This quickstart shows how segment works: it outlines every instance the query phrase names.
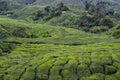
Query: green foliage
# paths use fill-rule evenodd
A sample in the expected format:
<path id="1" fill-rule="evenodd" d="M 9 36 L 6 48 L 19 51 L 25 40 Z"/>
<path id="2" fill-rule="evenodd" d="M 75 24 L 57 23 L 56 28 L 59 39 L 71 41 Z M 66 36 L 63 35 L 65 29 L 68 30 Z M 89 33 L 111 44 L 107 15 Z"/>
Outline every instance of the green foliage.
<path id="1" fill-rule="evenodd" d="M 0 51 L 1 49 L 0 56 L 0 79 L 3 80 L 110 80 L 115 80 L 119 79 L 120 71 L 120 57 L 119 59 L 120 53 L 119 55 L 120 49 L 120 40 L 118 39 L 114 39 L 111 37 L 107 35 L 103 34 L 96 34 L 88 33 L 78 30 L 70 28 L 54 26 L 49 26 L 45 24 L 32 24 L 25 22 L 21 20 L 17 20 L 6 18 L 0 18 L 0 24 L 2 25 L 1 29 L 3 29 L 10 34 L 10 35 L 5 38 L 0 40 Z M 12 35 L 14 31 L 15 31 L 15 35 Z M 32 35 L 36 36 L 38 37 L 32 37 Z M 3 54 L 8 53 L 10 54 L 5 55 Z M 20 34 L 17 37 L 16 34 Z"/>
<path id="2" fill-rule="evenodd" d="M 33 20 L 37 20 L 42 19 L 46 21 L 47 21 L 53 18 L 61 15 L 62 13 L 62 11 L 68 11 L 69 10 L 63 3 L 59 3 L 59 4 L 53 7 L 49 6 L 46 6 L 43 11 L 37 11 L 37 12 L 34 18 L 33 19 Z"/>
<path id="3" fill-rule="evenodd" d="M 0 57 L 2 54 L 2 50 L 0 48 Z"/>
<path id="4" fill-rule="evenodd" d="M 91 76 L 86 78 L 82 78 L 81 80 L 104 80 L 104 75 L 102 74 L 95 74 Z"/>
<path id="5" fill-rule="evenodd" d="M 92 1 L 90 2 L 88 1 L 85 3 L 86 11 L 85 10 L 79 21 L 77 25 L 77 28 L 80 29 L 82 28 L 84 31 L 89 32 L 89 31 L 93 33 L 100 33 L 106 31 L 111 28 L 114 27 L 115 24 L 113 23 L 117 23 L 113 20 L 117 20 L 113 17 L 115 16 L 114 10 L 109 9 L 108 6 L 105 5 L 108 3 L 104 2 L 100 1 L 101 2 L 92 3 Z M 93 26 L 99 26 L 98 28 Z M 100 26 L 107 26 L 103 28 L 103 27 Z"/>
<path id="6" fill-rule="evenodd" d="M 112 36 L 116 38 L 120 38 L 120 29 L 116 30 L 114 30 Z"/>
<path id="7" fill-rule="evenodd" d="M 13 49 L 15 45 L 15 44 L 3 43 L 4 42 L 0 43 L 1 44 L 0 47 L 1 51 L 5 53 L 10 53 L 12 51 L 10 50 L 14 50 Z"/>
<path id="8" fill-rule="evenodd" d="M 117 68 L 113 66 L 108 66 L 107 64 L 105 67 L 105 74 L 112 74 L 117 72 Z"/>
<path id="9" fill-rule="evenodd" d="M 32 28 L 27 27 L 29 28 L 25 27 L 17 27 L 13 30 L 12 35 L 16 37 L 31 38 L 36 38 L 39 37 L 32 32 Z"/>
<path id="10" fill-rule="evenodd" d="M 101 22 L 100 24 L 104 26 L 109 26 L 107 27 L 112 28 L 114 25 L 113 21 L 109 18 L 104 18 Z"/>
<path id="11" fill-rule="evenodd" d="M 7 11 L 9 7 L 8 6 L 8 2 L 3 0 L 0 0 L 0 14 L 4 13 L 4 11 Z"/>
<path id="12" fill-rule="evenodd" d="M 91 33 L 101 33 L 107 31 L 108 31 L 109 28 L 106 26 L 94 26 L 96 27 L 92 27 L 90 30 Z"/>
<path id="13" fill-rule="evenodd" d="M 94 63 L 93 63 L 90 65 L 90 69 L 92 73 L 104 73 L 104 69 L 102 65 Z"/>
<path id="14" fill-rule="evenodd" d="M 116 27 L 116 29 L 112 32 L 112 36 L 116 38 L 120 38 L 120 27 L 119 23 Z"/>
<path id="15" fill-rule="evenodd" d="M 62 15 L 52 19 L 47 22 L 49 24 L 55 26 L 59 26 L 72 27 L 74 28 L 78 22 L 79 18 L 80 17 L 70 12 L 66 12 L 66 13 Z"/>
<path id="16" fill-rule="evenodd" d="M 28 44 L 23 44 L 17 47 L 16 48 L 16 49 L 12 51 L 10 55 L 2 56 L 0 58 L 1 62 L 0 63 L 1 68 L 0 69 L 0 74 L 4 75 L 3 79 L 11 79 L 9 80 L 16 79 L 26 80 L 27 79 L 32 80 L 36 79 L 53 80 L 78 80 L 76 79 L 85 80 L 107 80 L 111 79 L 110 80 L 114 79 L 117 80 L 113 75 L 114 75 L 119 79 L 119 56 L 119 47 L 120 47 L 119 43 L 100 43 L 84 45 L 74 46 L 64 45 L 44 44 L 30 44 L 26 43 Z M 111 56 L 111 60 L 115 61 L 112 64 L 108 57 Z M 112 53 L 115 52 L 116 54 Z M 104 56 L 104 60 L 103 58 Z M 8 67 L 9 65 L 9 69 Z"/>
<path id="17" fill-rule="evenodd" d="M 45 37 L 52 37 L 50 33 L 50 32 L 47 31 L 40 34 L 42 35 L 40 36 Z"/>
<path id="18" fill-rule="evenodd" d="M 26 37 L 27 33 L 26 32 L 26 28 L 22 27 L 16 27 L 13 31 L 12 35 L 18 37 Z"/>
<path id="19" fill-rule="evenodd" d="M 35 0 L 29 1 L 30 0 L 24 1 L 26 0 L 18 1 L 20 0 L 15 0 L 16 3 L 24 5 L 24 8 L 10 11 L 14 13 L 11 14 L 11 17 L 15 18 L 24 19 L 27 21 L 31 22 L 40 23 L 45 23 L 56 26 L 60 26 L 71 27 L 76 28 L 77 25 L 77 29 L 81 29 L 87 32 L 90 31 L 91 28 L 95 26 L 107 26 L 108 28 L 112 28 L 117 22 L 119 18 L 119 5 L 115 3 L 114 2 L 109 0 L 105 1 L 101 0 L 102 1 L 97 0 L 93 1 L 92 0 L 88 1 L 87 0 L 83 1 L 84 0 L 79 1 L 79 0 L 74 1 L 64 0 L 65 1 L 61 0 L 49 0 L 51 1 L 45 0 L 46 1 L 41 0 L 33 1 Z M 85 9 L 86 6 L 89 9 Z M 34 5 L 30 5 L 30 4 L 34 4 Z M 9 12 L 5 12 L 8 13 L 9 16 Z M 51 5 L 47 5 L 50 4 L 51 2 Z M 35 5 L 37 4 L 39 4 L 40 5 Z M 13 0 L 11 0 L 12 3 Z M 43 5 L 45 6 L 40 6 Z M 110 18 L 105 18 L 108 17 Z M 116 9 L 113 9 L 114 8 Z"/>
<path id="20" fill-rule="evenodd" d="M 22 76 L 21 80 L 34 80 L 34 74 L 35 76 L 34 69 L 33 67 L 30 67 L 26 69 L 26 73 Z M 29 77 L 28 78 L 28 76 L 29 76 Z"/>
<path id="21" fill-rule="evenodd" d="M 88 65 L 87 65 L 83 63 L 84 64 L 81 64 L 79 65 L 77 70 L 78 72 L 78 74 L 76 74 L 80 77 L 78 78 L 86 77 L 90 76 L 90 71 L 88 67 Z"/>
<path id="22" fill-rule="evenodd" d="M 9 36 L 9 33 L 6 31 L 8 30 L 6 30 L 0 26 L 0 39 L 3 39 Z"/>

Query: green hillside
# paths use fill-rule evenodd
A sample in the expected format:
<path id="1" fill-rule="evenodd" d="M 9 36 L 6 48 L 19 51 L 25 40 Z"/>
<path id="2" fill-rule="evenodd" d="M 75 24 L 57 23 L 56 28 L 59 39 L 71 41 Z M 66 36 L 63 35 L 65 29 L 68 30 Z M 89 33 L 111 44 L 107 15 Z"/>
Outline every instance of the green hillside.
<path id="1" fill-rule="evenodd" d="M 0 80 L 120 80 L 120 40 L 120 4 L 113 0 L 0 0 Z"/>
<path id="2" fill-rule="evenodd" d="M 1 44 L 1 49 L 3 52 L 1 53 L 0 60 L 0 80 L 36 80 L 34 79 L 41 80 L 95 80 L 93 79 L 102 80 L 118 80 L 120 79 L 119 74 L 120 73 L 119 68 L 120 68 L 119 61 L 120 43 L 119 45 L 120 40 L 118 39 L 114 39 L 112 36 L 103 34 L 92 34 L 70 28 L 51 26 L 40 24 L 28 24 L 28 22 L 1 17 L 0 20 L 1 30 L 8 33 L 3 33 L 8 35 L 1 39 L 3 46 Z M 12 46 L 8 46 L 12 44 L 15 44 Z M 6 50 L 10 50 L 9 52 Z M 6 44 L 7 46 L 4 45 Z"/>
<path id="3" fill-rule="evenodd" d="M 108 31 L 111 27 L 115 26 L 120 19 L 120 12 L 119 8 L 120 6 L 119 4 L 109 0 L 107 1 L 97 1 L 99 0 L 93 1 L 86 1 L 81 0 L 71 1 L 67 0 L 63 1 L 62 0 L 60 1 L 52 0 L 54 1 L 41 0 L 37 0 L 35 4 L 35 2 L 31 4 L 22 6 L 22 8 L 18 9 L 9 10 L 7 11 L 3 11 L 3 13 L 2 14 L 7 16 L 10 17 L 14 18 L 23 19 L 29 22 L 41 23 L 46 24 L 44 23 L 54 26 L 61 26 L 77 28 L 82 28 L 82 30 L 89 32 L 95 32 L 92 30 L 97 28 L 96 27 L 104 26 L 105 28 L 100 28 L 101 31 L 103 29 L 103 32 Z M 20 4 L 19 2 L 18 0 L 18 4 Z M 65 8 L 67 9 L 69 10 L 65 10 Z M 41 5 L 44 4 L 46 5 Z M 49 6 L 48 4 L 49 2 Z M 42 4 L 39 4 L 40 3 Z M 104 13 L 101 13 L 102 12 Z"/>
<path id="4" fill-rule="evenodd" d="M 34 79 L 41 80 L 79 80 L 77 79 L 84 80 L 119 80 L 120 78 L 119 56 L 120 48 L 119 43 L 99 43 L 95 44 L 91 44 L 79 46 L 67 46 L 63 45 L 43 44 L 23 44 L 21 45 L 11 52 L 11 54 L 6 56 L 0 57 L 1 62 L 0 64 L 1 66 L 0 71 L 1 69 L 0 75 L 1 73 L 1 80 L 17 80 L 15 79 L 24 80 L 36 80 Z"/>
<path id="5" fill-rule="evenodd" d="M 83 3 L 88 0 L 77 0 L 73 1 L 75 0 L 10 0 L 21 4 L 35 4 L 44 5 L 48 5 L 57 3 L 62 2 L 68 4 L 75 4 L 76 5 L 77 4 L 78 5 Z M 94 2 L 102 1 L 107 2 L 114 2 L 114 0 L 104 0 L 106 1 L 102 0 L 94 0 Z M 89 1 L 93 1 L 91 0 L 89 0 Z"/>

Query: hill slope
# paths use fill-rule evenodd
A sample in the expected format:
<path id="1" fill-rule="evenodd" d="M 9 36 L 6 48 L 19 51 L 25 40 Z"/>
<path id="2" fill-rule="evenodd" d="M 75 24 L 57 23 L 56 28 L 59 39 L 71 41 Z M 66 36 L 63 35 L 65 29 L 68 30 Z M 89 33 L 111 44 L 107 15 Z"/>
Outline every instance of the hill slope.
<path id="1" fill-rule="evenodd" d="M 110 36 L 103 34 L 95 34 L 85 33 L 85 32 L 70 28 L 51 26 L 40 24 L 31 24 L 22 20 L 8 19 L 10 18 L 1 17 L 0 20 L 0 30 L 7 33 L 8 34 L 4 33 L 5 37 L 0 40 L 5 44 L 14 44 L 14 49 L 13 47 L 9 53 L 7 49 L 8 48 L 9 49 L 12 47 L 7 47 L 4 45 L 0 45 L 0 48 L 4 51 L 1 53 L 0 51 L 0 80 L 37 80 L 35 79 L 42 80 L 95 80 L 93 79 L 101 80 L 118 80 L 120 79 L 119 74 L 120 76 L 120 64 L 119 66 L 120 58 L 119 60 L 120 52 L 120 41 L 119 39 L 115 39 L 111 36 Z"/>
<path id="2" fill-rule="evenodd" d="M 111 0 L 107 0 L 99 3 L 100 0 L 10 0 L 10 5 L 13 4 L 6 7 L 6 2 L 9 4 L 7 0 L 0 1 L 0 8 L 2 16 L 0 16 L 0 80 L 120 80 L 120 29 L 119 4 Z M 14 4 L 16 7 L 17 4 L 21 8 L 12 8 Z M 78 21 L 80 26 L 77 26 Z M 9 17 L 15 18 L 14 19 L 8 18 Z M 73 29 L 73 27 L 74 25 L 76 29 Z M 88 32 L 89 30 L 94 33 Z M 90 1 L 87 4 L 86 1 Z M 3 1 L 5 3 L 2 6 Z M 10 9 L 7 7 L 11 6 Z M 72 28 L 67 28 L 71 26 Z M 89 7 L 86 6 L 89 5 Z M 36 16 L 36 21 L 35 19 Z"/>
<path id="3" fill-rule="evenodd" d="M 72 0 L 10 0 L 16 2 L 23 4 L 35 4 L 44 5 L 48 5 L 61 2 L 68 4 L 76 4 L 74 5 L 79 4 L 79 5 L 85 2 L 86 1 L 87 1 L 89 0 L 74 0 L 76 1 Z M 92 2 L 98 2 L 102 1 L 107 2 L 114 2 L 114 0 L 95 0 Z M 88 1 L 92 1 L 93 0 L 91 0 Z"/>

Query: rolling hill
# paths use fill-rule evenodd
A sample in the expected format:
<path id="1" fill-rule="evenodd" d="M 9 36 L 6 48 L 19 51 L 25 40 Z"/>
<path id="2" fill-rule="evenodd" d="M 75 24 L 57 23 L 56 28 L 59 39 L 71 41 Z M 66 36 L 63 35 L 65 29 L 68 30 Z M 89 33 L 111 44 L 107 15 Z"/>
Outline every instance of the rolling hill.
<path id="1" fill-rule="evenodd" d="M 75 4 L 76 5 L 76 4 L 81 4 L 84 3 L 85 1 L 88 1 L 88 0 L 75 0 L 75 1 L 74 0 L 11 0 L 11 1 L 14 1 L 14 2 L 21 3 L 21 4 L 40 4 L 40 5 L 50 5 L 51 4 L 62 2 L 67 4 Z M 114 2 L 114 0 L 94 0 L 93 2 L 100 2 L 100 1 L 104 1 L 104 2 Z M 93 0 L 89 0 L 89 2 Z M 116 0 L 117 1 L 117 0 Z M 118 1 L 119 1 L 119 0 Z"/>
<path id="2" fill-rule="evenodd" d="M 119 75 L 120 71 L 119 59 L 120 53 L 120 40 L 118 39 L 114 39 L 112 36 L 103 34 L 92 34 L 81 31 L 75 29 L 63 27 L 59 27 L 40 24 L 31 24 L 22 20 L 8 19 L 10 18 L 1 17 L 0 20 L 0 24 L 1 28 L 0 29 L 8 33 L 4 33 L 5 37 L 0 40 L 4 42 L 1 44 L 12 45 L 13 46 L 9 46 L 1 45 L 0 46 L 3 51 L 3 53 L 1 53 L 0 60 L 0 80 L 36 80 L 34 79 L 41 80 L 90 80 L 88 79 L 93 80 L 95 79 L 100 80 L 118 80 L 120 79 Z M 9 52 L 7 51 L 10 50 Z"/>
<path id="3" fill-rule="evenodd" d="M 120 8 L 119 0 L 62 0 L 0 0 L 0 80 L 120 80 L 120 22 L 120 12 L 119 8 Z"/>

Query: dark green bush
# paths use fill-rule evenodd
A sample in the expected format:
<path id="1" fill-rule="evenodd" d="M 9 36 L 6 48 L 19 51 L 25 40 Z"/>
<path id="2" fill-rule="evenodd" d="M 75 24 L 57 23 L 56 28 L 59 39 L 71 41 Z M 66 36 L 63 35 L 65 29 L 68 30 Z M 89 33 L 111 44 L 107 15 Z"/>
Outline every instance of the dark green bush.
<path id="1" fill-rule="evenodd" d="M 107 17 L 103 18 L 103 20 L 101 20 L 100 25 L 107 26 L 110 28 L 112 28 L 114 25 L 113 21 L 109 18 L 105 18 Z"/>
<path id="2" fill-rule="evenodd" d="M 112 34 L 112 36 L 116 38 L 120 38 L 120 29 L 116 30 L 114 30 Z"/>
<path id="3" fill-rule="evenodd" d="M 89 68 L 86 64 L 81 64 L 78 66 L 78 70 L 77 68 L 79 78 L 84 77 L 86 77 L 90 75 L 91 74 Z"/>
<path id="4" fill-rule="evenodd" d="M 43 9 L 45 10 L 37 11 L 35 17 L 34 16 L 33 20 L 42 20 L 47 21 L 53 18 L 54 17 L 60 16 L 62 13 L 62 11 L 68 11 L 69 9 L 62 3 L 57 4 L 59 5 L 53 6 L 47 6 Z"/>
<path id="5" fill-rule="evenodd" d="M 6 43 L 2 43 L 0 46 L 0 49 L 3 51 L 1 52 L 10 53 L 13 48 L 14 48 L 15 44 Z"/>
<path id="6" fill-rule="evenodd" d="M 0 57 L 2 54 L 2 49 L 0 49 Z"/>
<path id="7" fill-rule="evenodd" d="M 116 38 L 120 38 L 120 24 L 118 24 L 115 28 L 113 32 L 112 31 L 112 36 Z"/>
<path id="8" fill-rule="evenodd" d="M 38 36 L 33 32 L 32 28 L 24 27 L 17 27 L 13 30 L 12 35 L 16 37 L 29 38 L 37 38 Z"/>
<path id="9" fill-rule="evenodd" d="M 27 36 L 26 29 L 25 27 L 16 27 L 13 32 L 12 35 L 18 37 L 27 37 L 26 34 Z"/>
<path id="10" fill-rule="evenodd" d="M 113 66 L 106 65 L 105 68 L 105 74 L 108 75 L 115 74 L 117 72 L 117 68 Z"/>
<path id="11" fill-rule="evenodd" d="M 93 73 L 103 73 L 104 71 L 103 67 L 101 65 L 94 63 L 90 65 L 90 69 L 92 72 Z"/>
<path id="12" fill-rule="evenodd" d="M 42 11 L 37 11 L 35 17 L 34 16 L 33 20 L 37 20 L 43 18 L 44 14 Z"/>
<path id="13" fill-rule="evenodd" d="M 9 8 L 8 5 L 9 5 L 7 1 L 1 0 L 0 1 L 0 14 L 4 13 L 5 10 L 6 12 Z"/>
<path id="14" fill-rule="evenodd" d="M 96 27 L 92 27 L 90 30 L 91 33 L 101 33 L 107 31 L 109 28 L 106 26 L 94 26 Z"/>
<path id="15" fill-rule="evenodd" d="M 42 35 L 40 36 L 45 37 L 52 37 L 52 34 L 51 36 L 50 32 L 47 31 L 40 34 Z"/>
<path id="16" fill-rule="evenodd" d="M 7 37 L 8 35 L 9 37 L 9 34 L 7 30 L 6 30 L 0 26 L 0 39 L 3 39 Z"/>
<path id="17" fill-rule="evenodd" d="M 34 71 L 34 67 L 28 67 L 25 73 L 22 77 L 21 80 L 34 80 L 34 75 L 35 75 Z"/>

